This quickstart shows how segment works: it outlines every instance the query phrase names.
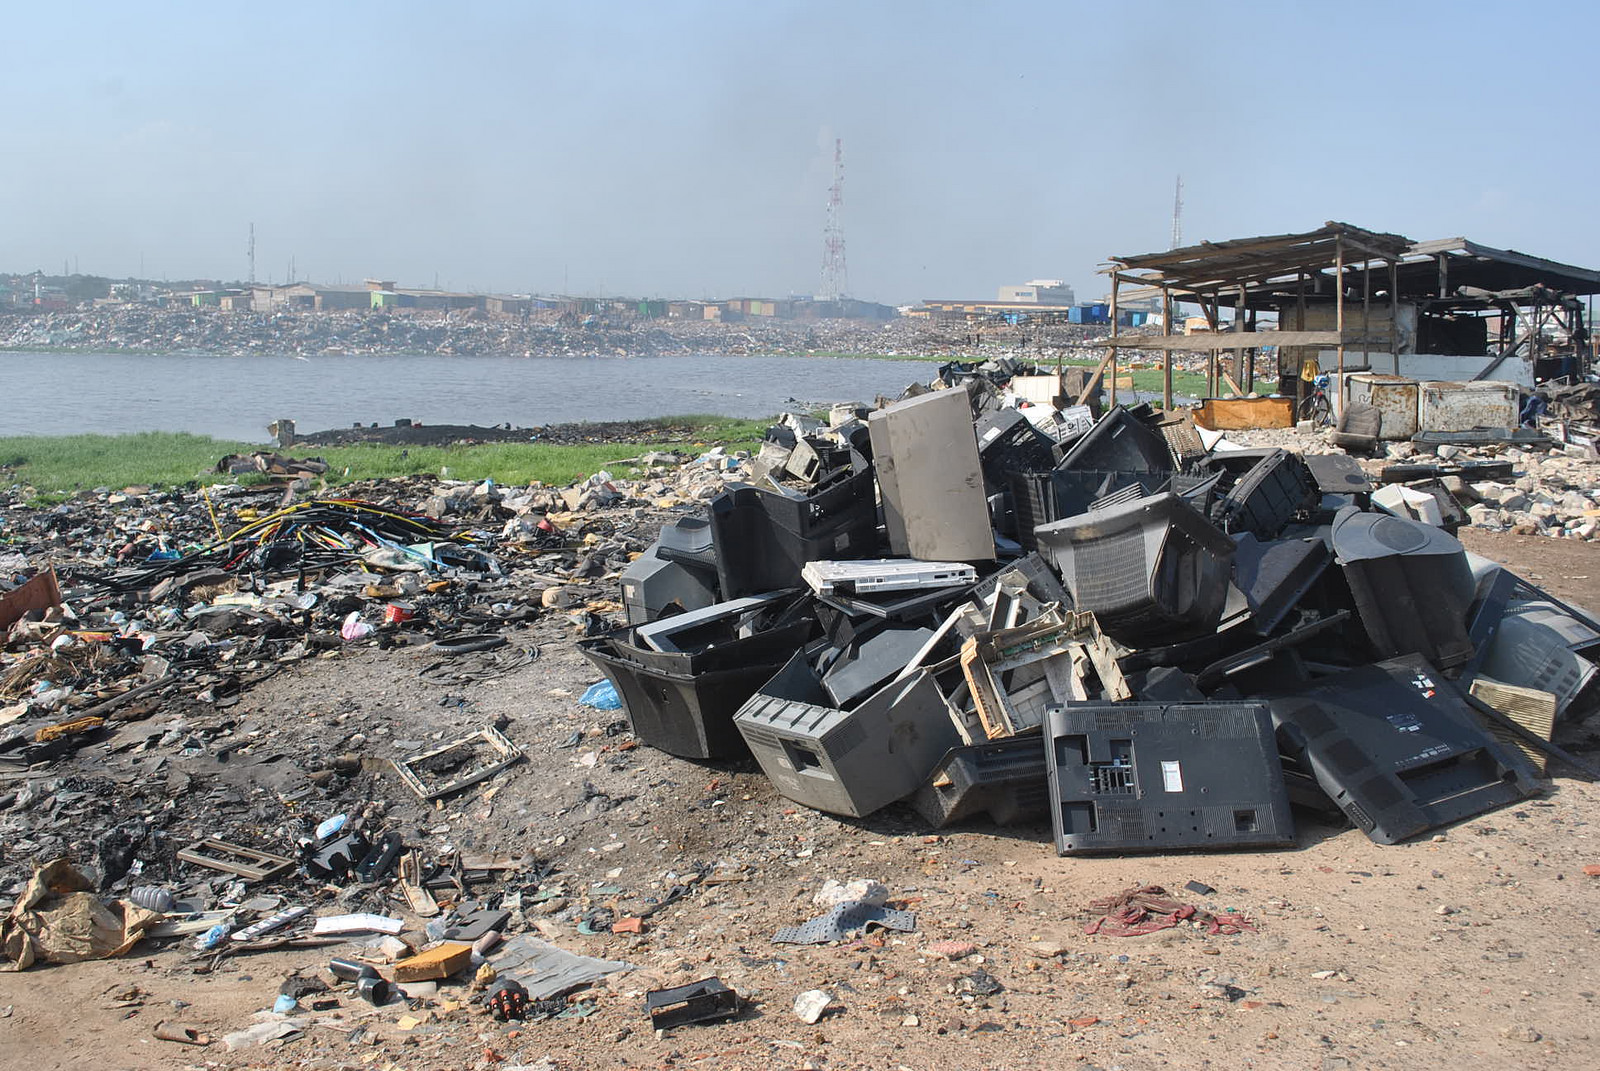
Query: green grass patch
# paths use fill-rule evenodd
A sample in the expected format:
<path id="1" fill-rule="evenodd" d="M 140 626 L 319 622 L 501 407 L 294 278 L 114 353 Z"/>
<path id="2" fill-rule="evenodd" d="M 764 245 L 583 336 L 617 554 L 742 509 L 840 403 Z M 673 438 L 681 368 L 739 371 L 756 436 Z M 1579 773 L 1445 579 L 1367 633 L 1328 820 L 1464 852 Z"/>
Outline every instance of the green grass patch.
<path id="1" fill-rule="evenodd" d="M 99 435 L 0 437 L 0 467 L 13 479 L 44 492 L 68 491 L 105 486 L 117 488 L 133 485 L 172 486 L 189 482 L 229 453 L 246 452 L 260 447 L 184 433 L 147 432 L 115 436 Z"/>
<path id="2" fill-rule="evenodd" d="M 368 444 L 331 447 L 300 447 L 285 452 L 294 457 L 320 457 L 331 466 L 326 478 L 329 484 L 430 473 L 465 480 L 492 479 L 511 486 L 537 481 L 561 486 L 605 468 L 624 476 L 617 463 L 653 449 L 699 453 L 718 443 L 730 450 L 755 448 L 770 421 L 693 416 L 670 418 L 640 430 L 644 442 L 550 443 L 504 443 L 432 447 Z M 115 436 L 99 435 L 0 437 L 0 481 L 33 487 L 35 504 L 51 504 L 76 491 L 134 486 L 171 487 L 196 483 L 236 482 L 247 485 L 262 484 L 267 478 L 255 473 L 232 477 L 215 474 L 215 466 L 225 455 L 262 450 L 265 446 L 183 433 L 146 432 Z"/>

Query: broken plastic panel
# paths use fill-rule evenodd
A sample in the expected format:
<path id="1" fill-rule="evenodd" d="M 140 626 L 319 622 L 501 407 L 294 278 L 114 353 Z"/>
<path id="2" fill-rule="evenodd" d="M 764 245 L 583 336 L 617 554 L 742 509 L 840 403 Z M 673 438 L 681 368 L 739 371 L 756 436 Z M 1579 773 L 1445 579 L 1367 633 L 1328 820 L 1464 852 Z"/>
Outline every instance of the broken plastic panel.
<path id="1" fill-rule="evenodd" d="M 664 653 L 684 653 L 701 650 L 718 643 L 725 643 L 738 637 L 738 628 L 744 619 L 754 611 L 772 606 L 788 598 L 790 592 L 771 592 L 760 595 L 733 599 L 676 615 L 636 628 L 633 635 L 641 646 Z"/>
<path id="2" fill-rule="evenodd" d="M 846 940 L 852 933 L 863 933 L 872 926 L 902 932 L 910 932 L 916 929 L 916 917 L 913 912 L 893 909 L 856 900 L 848 900 L 837 904 L 825 914 L 797 926 L 780 928 L 772 937 L 773 943 L 820 944 Z"/>
<path id="3" fill-rule="evenodd" d="M 865 634 L 832 657 L 822 674 L 822 682 L 835 706 L 846 708 L 891 679 L 935 637 L 935 629 L 896 623 Z"/>
<path id="4" fill-rule="evenodd" d="M 1314 776 L 1334 802 L 1375 842 L 1390 844 L 1536 794 L 1538 785 L 1522 754 L 1497 742 L 1478 724 L 1456 687 L 1421 656 L 1411 655 L 1337 673 L 1270 704 L 1281 748 Z"/>
<path id="5" fill-rule="evenodd" d="M 1264 636 L 1274 631 L 1324 573 L 1331 561 L 1331 553 L 1321 540 L 1301 539 L 1261 542 L 1252 534 L 1244 533 L 1235 537 L 1234 583 L 1244 596 L 1251 614 L 1251 626 L 1258 635 Z"/>
<path id="6" fill-rule="evenodd" d="M 1170 704 L 1126 703 L 1080 703 L 1052 709 L 1044 735 L 1052 819 L 1058 853 L 1288 846 L 1294 843 L 1294 828 L 1268 707 L 1257 702 L 1211 703 Z"/>

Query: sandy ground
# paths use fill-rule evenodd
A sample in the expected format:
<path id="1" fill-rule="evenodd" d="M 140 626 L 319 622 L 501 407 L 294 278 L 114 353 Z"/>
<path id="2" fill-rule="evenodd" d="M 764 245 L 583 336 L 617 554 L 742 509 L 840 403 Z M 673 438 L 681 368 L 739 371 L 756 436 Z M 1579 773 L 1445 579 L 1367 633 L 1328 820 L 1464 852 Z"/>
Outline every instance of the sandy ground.
<path id="1" fill-rule="evenodd" d="M 383 757 L 387 739 L 454 733 L 504 714 L 528 761 L 428 813 L 379 764 L 313 805 L 326 814 L 362 798 L 386 803 L 408 842 L 546 859 L 574 914 L 536 918 L 560 946 L 637 965 L 592 992 L 593 1014 L 514 1027 L 439 1002 L 371 1008 L 346 995 L 299 1039 L 270 1048 L 186 1047 L 152 1037 L 159 1021 L 176 1018 L 221 1036 L 249 1025 L 291 972 L 316 973 L 348 944 L 232 957 L 212 972 L 174 946 L 141 945 L 128 959 L 0 974 L 0 1068 L 601 1068 L 1228 1068 L 1600 1067 L 1594 1002 L 1600 989 L 1600 880 L 1582 869 L 1600 861 L 1594 821 L 1600 788 L 1559 774 L 1542 797 L 1395 847 L 1300 816 L 1298 846 L 1285 851 L 1058 859 L 1045 826 L 1000 830 L 979 823 L 931 835 L 914 812 L 897 806 L 858 823 L 811 812 L 776 796 L 752 763 L 687 763 L 604 732 L 617 716 L 581 708 L 575 696 L 598 676 L 574 649 L 566 622 L 552 614 L 532 628 L 542 657 L 509 678 L 448 688 L 417 681 L 415 654 L 369 650 L 305 661 L 254 689 L 232 713 L 261 720 L 310 750 L 345 747 L 359 730 L 363 757 Z M 819 913 L 810 896 L 828 878 L 875 877 L 918 916 L 918 930 L 837 946 L 774 946 L 771 932 Z M 1138 883 L 1159 884 L 1201 905 L 1245 913 L 1255 929 L 1229 937 L 1183 928 L 1132 939 L 1082 935 L 1085 903 Z M 1590 545 L 1464 531 L 1464 542 L 1578 603 L 1600 607 L 1600 558 Z M 717 975 L 748 1000 L 740 1020 L 654 1033 L 643 1010 L 643 991 Z M 575 911 L 608 903 L 633 911 L 697 865 L 719 865 L 738 880 L 704 884 L 650 917 L 641 935 L 579 935 Z M 795 995 L 816 987 L 835 996 L 834 1009 L 813 1027 L 792 1015 Z M 327 914 L 336 902 L 292 883 L 282 890 Z M 285 778 L 282 765 L 233 769 L 228 778 Z M 1596 741 L 1579 726 L 1561 738 L 1593 754 Z M 1212 897 L 1179 892 L 1190 879 L 1215 887 Z M 576 748 L 560 748 L 574 729 L 587 733 Z"/>

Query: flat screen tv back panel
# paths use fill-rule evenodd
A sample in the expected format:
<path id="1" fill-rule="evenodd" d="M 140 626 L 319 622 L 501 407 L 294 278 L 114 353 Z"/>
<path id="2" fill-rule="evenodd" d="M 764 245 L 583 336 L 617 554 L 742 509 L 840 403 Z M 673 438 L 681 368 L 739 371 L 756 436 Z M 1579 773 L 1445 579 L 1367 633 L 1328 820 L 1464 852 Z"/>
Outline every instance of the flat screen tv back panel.
<path id="1" fill-rule="evenodd" d="M 1287 846 L 1294 843 L 1294 829 L 1269 710 L 1264 702 L 1143 703 L 1084 702 L 1053 707 L 1047 717 L 1045 741 L 1052 820 L 1059 854 Z"/>

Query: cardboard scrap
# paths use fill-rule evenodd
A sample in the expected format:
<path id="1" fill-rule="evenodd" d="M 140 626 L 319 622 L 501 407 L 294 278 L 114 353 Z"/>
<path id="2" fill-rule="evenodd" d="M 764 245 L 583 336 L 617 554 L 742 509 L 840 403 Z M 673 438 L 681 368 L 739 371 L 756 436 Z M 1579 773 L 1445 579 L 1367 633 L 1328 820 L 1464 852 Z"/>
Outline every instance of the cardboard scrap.
<path id="1" fill-rule="evenodd" d="M 472 949 L 470 944 L 454 942 L 444 942 L 419 954 L 397 962 L 391 968 L 391 982 L 400 983 L 449 978 L 470 964 Z"/>
<path id="2" fill-rule="evenodd" d="M 93 891 L 89 880 L 63 856 L 36 869 L 24 892 L 0 928 L 0 952 L 8 962 L 4 969 L 18 971 L 39 963 L 63 964 L 121 956 L 133 948 L 144 935 L 147 928 L 163 918 L 161 913 L 145 909 L 123 899 L 106 906 Z"/>
<path id="3" fill-rule="evenodd" d="M 10 591 L 0 594 L 0 631 L 4 631 L 28 613 L 38 610 L 48 610 L 61 604 L 61 595 L 56 575 L 53 566 Z"/>

